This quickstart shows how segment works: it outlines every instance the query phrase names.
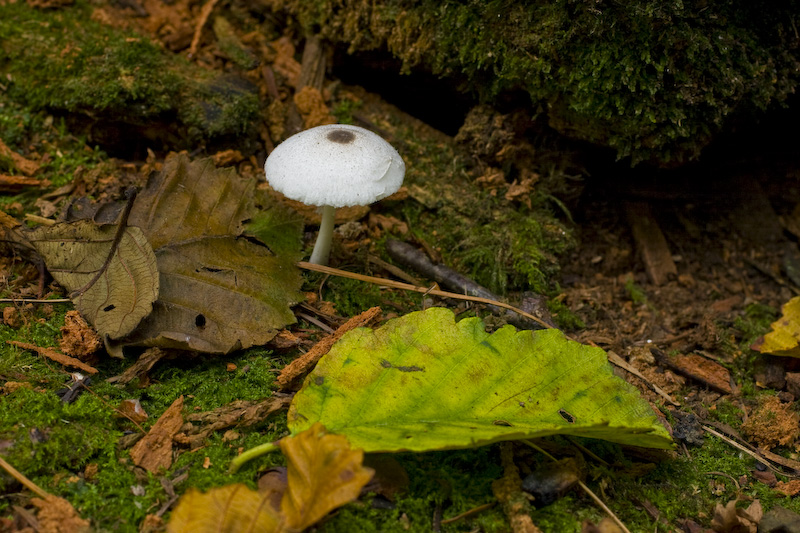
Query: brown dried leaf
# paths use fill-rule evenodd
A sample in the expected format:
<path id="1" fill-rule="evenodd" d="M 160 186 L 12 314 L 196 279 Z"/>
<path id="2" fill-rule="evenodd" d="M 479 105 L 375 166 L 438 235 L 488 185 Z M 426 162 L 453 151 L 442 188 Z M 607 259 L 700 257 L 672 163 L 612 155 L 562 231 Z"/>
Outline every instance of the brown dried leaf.
<path id="1" fill-rule="evenodd" d="M 330 511 L 358 497 L 361 489 L 372 478 L 373 470 L 362 466 L 363 451 L 350 449 L 347 438 L 340 435 L 327 434 L 322 424 L 316 423 L 307 430 L 294 437 L 288 437 L 280 440 L 280 446 L 289 463 L 288 474 L 288 487 L 283 497 L 281 508 L 287 523 L 292 529 L 303 530 L 317 522 Z"/>
<path id="2" fill-rule="evenodd" d="M 759 523 L 763 516 L 763 510 L 759 500 L 754 500 L 747 509 L 736 508 L 737 500 L 731 500 L 724 506 L 717 504 L 715 510 L 711 526 L 714 531 L 720 533 L 756 533 Z"/>
<path id="3" fill-rule="evenodd" d="M 167 159 L 162 172 L 152 174 L 146 187 L 138 197 L 130 215 L 130 224 L 140 226 L 156 252 L 160 284 L 159 296 L 150 315 L 127 337 L 111 345 L 110 349 L 119 353 L 124 345 L 154 346 L 212 353 L 223 353 L 266 343 L 285 325 L 295 321 L 290 306 L 301 299 L 299 289 L 302 279 L 295 265 L 300 241 L 299 219 L 291 219 L 275 208 L 260 212 L 267 221 L 269 241 L 265 246 L 241 236 L 243 221 L 255 216 L 253 201 L 255 179 L 241 179 L 233 169 L 216 169 L 210 158 L 192 163 L 184 153 Z"/>
<path id="4" fill-rule="evenodd" d="M 28 233 L 28 238 L 46 264 L 48 269 L 59 284 L 71 292 L 80 291 L 73 299 L 78 311 L 91 322 L 101 336 L 116 339 L 130 333 L 151 310 L 159 291 L 159 281 L 155 254 L 140 228 L 129 227 L 125 229 L 109 263 L 105 265 L 113 246 L 117 225 L 100 226 L 89 220 L 80 220 L 72 223 L 62 223 L 37 228 Z M 103 274 L 95 280 L 96 274 L 103 269 Z"/>
<path id="5" fill-rule="evenodd" d="M 139 440 L 131 450 L 131 457 L 135 464 L 151 473 L 155 473 L 162 469 L 168 469 L 172 463 L 172 440 L 183 424 L 182 410 L 183 404 L 183 395 L 173 402 L 152 427 L 146 436 Z"/>

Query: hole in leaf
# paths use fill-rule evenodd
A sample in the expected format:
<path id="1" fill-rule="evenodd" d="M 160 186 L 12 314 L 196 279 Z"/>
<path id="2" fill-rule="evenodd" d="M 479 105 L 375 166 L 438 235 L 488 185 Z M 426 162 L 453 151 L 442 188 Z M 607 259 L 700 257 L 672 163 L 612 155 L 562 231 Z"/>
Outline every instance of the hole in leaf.
<path id="1" fill-rule="evenodd" d="M 115 309 L 115 305 L 111 304 L 112 305 L 109 305 L 104 308 L 103 309 L 104 312 L 109 312 Z"/>
<path id="2" fill-rule="evenodd" d="M 199 328 L 201 328 L 205 327 L 206 323 L 206 317 L 202 314 L 198 314 L 195 318 L 195 326 Z"/>

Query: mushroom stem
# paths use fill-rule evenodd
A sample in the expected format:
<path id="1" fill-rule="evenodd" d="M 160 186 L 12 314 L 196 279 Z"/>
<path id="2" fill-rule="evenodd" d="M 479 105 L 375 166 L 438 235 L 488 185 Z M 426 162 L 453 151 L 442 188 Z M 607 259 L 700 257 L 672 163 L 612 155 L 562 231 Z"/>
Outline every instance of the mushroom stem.
<path id="1" fill-rule="evenodd" d="M 322 218 L 319 233 L 312 253 L 310 259 L 310 263 L 321 265 L 327 265 L 330 254 L 335 216 L 335 208 L 331 206 L 322 206 Z"/>

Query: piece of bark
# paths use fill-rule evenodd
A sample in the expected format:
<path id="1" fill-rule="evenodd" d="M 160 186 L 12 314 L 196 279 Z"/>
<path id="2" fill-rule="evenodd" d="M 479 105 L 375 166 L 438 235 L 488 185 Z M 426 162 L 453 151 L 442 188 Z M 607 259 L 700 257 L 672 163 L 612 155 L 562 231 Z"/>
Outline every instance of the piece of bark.
<path id="1" fill-rule="evenodd" d="M 713 390 L 725 394 L 733 394 L 730 378 L 730 373 L 727 369 L 715 362 L 695 354 L 685 355 L 680 355 L 673 357 L 669 357 L 662 351 L 655 348 L 651 348 L 651 352 L 655 357 L 658 362 L 670 368 L 681 375 L 699 382 Z"/>
<path id="2" fill-rule="evenodd" d="M 106 382 L 111 383 L 118 383 L 124 385 L 128 384 L 135 378 L 144 376 L 155 364 L 170 353 L 159 348 L 149 348 L 142 353 L 134 364 L 129 367 L 121 374 L 107 379 Z"/>
<path id="3" fill-rule="evenodd" d="M 66 366 L 77 368 L 82 371 L 91 374 L 99 373 L 97 369 L 75 358 L 68 356 L 50 348 L 42 347 L 27 343 L 9 340 L 8 343 L 23 349 L 33 351 L 42 356 Z"/>
<path id="4" fill-rule="evenodd" d="M 19 192 L 23 187 L 37 186 L 41 186 L 45 183 L 44 180 L 36 178 L 21 176 L 0 174 L 0 192 Z"/>
<path id="5" fill-rule="evenodd" d="M 305 87 L 311 87 L 321 91 L 323 87 L 324 78 L 326 67 L 326 59 L 321 37 L 318 35 L 312 35 L 306 39 L 301 61 L 301 70 L 297 86 L 298 91 Z"/>
<path id="6" fill-rule="evenodd" d="M 179 396 L 160 417 L 145 436 L 135 444 L 130 453 L 131 458 L 136 465 L 151 473 L 156 473 L 162 469 L 166 470 L 172 465 L 173 455 L 172 449 L 173 439 L 183 424 L 182 408 L 183 404 L 183 396 Z"/>
<path id="7" fill-rule="evenodd" d="M 294 396 L 278 393 L 272 397 L 256 402 L 239 400 L 210 411 L 199 413 L 193 413 L 187 416 L 187 422 L 196 422 L 203 425 L 194 426 L 184 425 L 184 431 L 175 435 L 174 441 L 180 444 L 190 446 L 193 450 L 203 445 L 211 433 L 232 427 L 244 427 L 251 426 L 262 421 L 271 414 L 277 411 L 288 407 Z"/>
<path id="8" fill-rule="evenodd" d="M 386 243 L 386 250 L 391 258 L 407 267 L 411 268 L 452 292 L 498 301 L 503 301 L 500 297 L 469 278 L 446 266 L 433 263 L 429 257 L 408 243 L 389 239 Z M 541 325 L 512 311 L 489 305 L 489 307 L 493 312 L 505 315 L 508 322 L 522 329 L 542 329 Z M 539 318 L 551 327 L 555 327 L 553 319 L 545 304 L 545 300 L 529 296 L 528 303 L 536 305 L 524 311 Z"/>
<path id="9" fill-rule="evenodd" d="M 26 158 L 11 149 L 0 139 L 0 156 L 10 159 L 15 168 L 27 176 L 31 176 L 39 170 L 40 164 L 37 162 Z M 40 182 L 40 179 L 35 181 Z"/>
<path id="10" fill-rule="evenodd" d="M 653 214 L 649 204 L 644 202 L 626 202 L 624 207 L 628 222 L 637 248 L 645 265 L 645 270 L 651 282 L 657 285 L 662 285 L 668 281 L 677 277 L 677 269 L 674 262 L 665 237 L 660 228 Z"/>
<path id="11" fill-rule="evenodd" d="M 280 391 L 295 390 L 299 387 L 301 380 L 319 360 L 323 356 L 330 350 L 334 343 L 340 339 L 344 334 L 353 329 L 367 326 L 381 316 L 381 307 L 374 307 L 350 319 L 333 333 L 322 339 L 307 352 L 293 361 L 283 369 L 276 380 Z"/>

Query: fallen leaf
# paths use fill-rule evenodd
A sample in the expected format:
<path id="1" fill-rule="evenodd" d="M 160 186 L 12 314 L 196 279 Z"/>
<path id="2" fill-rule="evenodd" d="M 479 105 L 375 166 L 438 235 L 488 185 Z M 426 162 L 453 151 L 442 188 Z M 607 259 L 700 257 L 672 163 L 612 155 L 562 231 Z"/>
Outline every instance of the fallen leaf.
<path id="1" fill-rule="evenodd" d="M 635 388 L 614 374 L 604 351 L 569 340 L 559 330 L 519 331 L 508 325 L 489 335 L 481 321 L 472 317 L 455 323 L 453 311 L 443 308 L 433 308 L 392 320 L 376 330 L 360 328 L 347 333 L 316 366 L 291 404 L 288 416 L 290 430 L 295 434 L 320 421 L 332 432 L 346 434 L 352 445 L 368 452 L 409 450 L 414 451 L 473 447 L 499 441 L 523 439 L 560 434 L 597 438 L 642 447 L 672 448 L 672 439 Z"/>
<path id="2" fill-rule="evenodd" d="M 295 321 L 290 306 L 302 299 L 299 289 L 303 279 L 294 264 L 298 260 L 301 241 L 301 220 L 274 205 L 257 212 L 253 203 L 255 179 L 242 179 L 231 169 L 216 169 L 210 159 L 191 162 L 184 153 L 167 159 L 162 172 L 152 174 L 145 189 L 138 195 L 130 216 L 130 224 L 140 226 L 155 251 L 160 282 L 159 294 L 152 311 L 130 335 L 109 345 L 109 349 L 119 356 L 123 347 L 129 345 L 162 347 L 212 353 L 224 353 L 266 343 L 284 326 Z M 243 222 L 254 218 L 254 224 L 248 227 L 246 237 Z"/>
<path id="3" fill-rule="evenodd" d="M 362 487 L 369 482 L 373 474 L 373 470 L 362 466 L 363 450 L 351 450 L 347 438 L 341 435 L 328 434 L 322 424 L 316 423 L 307 430 L 293 437 L 284 438 L 280 442 L 280 446 L 289 463 L 288 473 L 288 486 L 283 496 L 281 508 L 291 528 L 301 531 L 317 522 L 330 511 L 358 497 Z"/>
<path id="4" fill-rule="evenodd" d="M 771 324 L 772 331 L 764 336 L 763 342 L 753 348 L 763 353 L 782 356 L 800 357 L 800 296 L 793 298 L 783 305 L 781 318 L 775 322 Z"/>
<path id="5" fill-rule="evenodd" d="M 731 500 L 724 506 L 720 504 L 716 504 L 714 515 L 711 525 L 712 529 L 718 533 L 756 533 L 759 523 L 763 516 L 763 510 L 759 500 L 754 500 L 747 509 L 737 508 L 737 504 L 738 500 Z"/>
<path id="6" fill-rule="evenodd" d="M 346 437 L 328 434 L 321 425 L 316 424 L 308 430 L 294 437 L 286 437 L 280 441 L 280 446 L 287 459 L 287 485 L 283 491 L 283 483 L 279 478 L 267 483 L 266 490 L 254 491 L 241 484 L 231 485 L 211 490 L 204 494 L 192 488 L 181 498 L 172 515 L 166 531 L 172 533 L 238 533 L 242 531 L 257 531 L 261 533 L 289 533 L 303 530 L 317 522 L 332 510 L 358 497 L 361 489 L 371 478 L 372 470 L 362 466 L 363 451 L 350 449 Z M 279 509 L 275 507 L 276 495 L 282 491 Z"/>
<path id="7" fill-rule="evenodd" d="M 264 533 L 280 532 L 280 516 L 269 504 L 268 495 L 254 491 L 242 484 L 236 484 L 213 489 L 205 493 L 191 487 L 180 499 L 170 518 L 167 528 L 168 533 L 239 533 L 245 531 Z"/>
<path id="8" fill-rule="evenodd" d="M 119 415 L 129 419 L 138 424 L 142 423 L 148 419 L 148 415 L 141 405 L 140 400 L 136 399 L 126 399 L 121 402 L 117 408 Z"/>
<path id="9" fill-rule="evenodd" d="M 117 225 L 99 226 L 89 219 L 74 222 L 39 227 L 28 233 L 27 237 L 42 258 L 56 281 L 71 293 L 78 292 L 72 299 L 78 311 L 92 323 L 101 336 L 116 339 L 129 334 L 151 310 L 159 292 L 159 281 L 155 254 L 140 228 L 128 227 L 124 229 L 119 243 L 114 246 Z"/>
<path id="10" fill-rule="evenodd" d="M 183 395 L 175 400 L 156 422 L 145 436 L 137 442 L 131 450 L 130 454 L 134 464 L 152 473 L 156 473 L 162 469 L 168 469 L 172 463 L 172 447 L 173 439 L 183 424 L 182 410 L 183 404 Z"/>

